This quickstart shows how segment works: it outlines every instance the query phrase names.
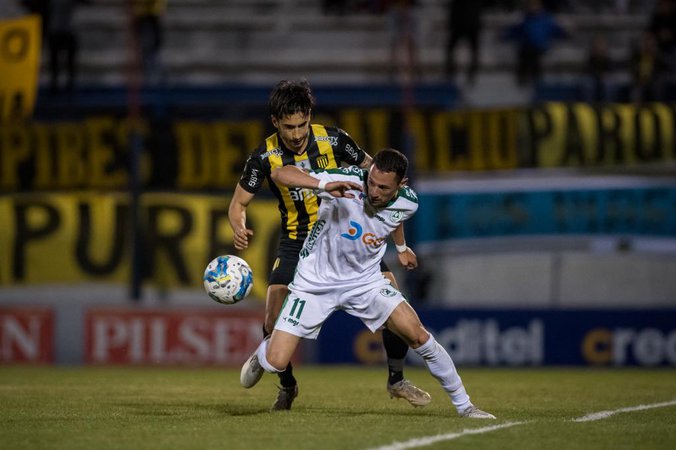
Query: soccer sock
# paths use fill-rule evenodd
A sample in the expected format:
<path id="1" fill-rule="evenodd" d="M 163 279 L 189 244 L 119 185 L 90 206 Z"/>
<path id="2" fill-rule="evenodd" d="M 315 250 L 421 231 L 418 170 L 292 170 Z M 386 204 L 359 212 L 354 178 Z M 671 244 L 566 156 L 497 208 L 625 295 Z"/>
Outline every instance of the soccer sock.
<path id="1" fill-rule="evenodd" d="M 289 363 L 284 371 L 278 373 L 278 374 L 282 387 L 291 387 L 296 386 L 297 382 L 293 374 L 292 364 L 289 361 Z"/>
<path id="2" fill-rule="evenodd" d="M 420 347 L 413 350 L 423 358 L 427 367 L 430 372 L 439 382 L 450 398 L 457 411 L 462 411 L 471 405 L 470 399 L 464 387 L 461 379 L 448 352 L 438 343 L 431 334 L 428 341 Z"/>
<path id="3" fill-rule="evenodd" d="M 262 343 L 258 346 L 257 353 L 258 361 L 261 366 L 266 371 L 272 373 L 276 373 L 281 372 L 273 366 L 267 361 L 266 356 L 267 347 L 270 339 L 264 339 Z"/>
<path id="4" fill-rule="evenodd" d="M 388 384 L 392 385 L 404 379 L 403 372 L 405 358 L 408 350 L 408 345 L 399 337 L 388 329 L 384 328 L 382 331 L 383 344 L 387 355 L 388 371 Z"/>

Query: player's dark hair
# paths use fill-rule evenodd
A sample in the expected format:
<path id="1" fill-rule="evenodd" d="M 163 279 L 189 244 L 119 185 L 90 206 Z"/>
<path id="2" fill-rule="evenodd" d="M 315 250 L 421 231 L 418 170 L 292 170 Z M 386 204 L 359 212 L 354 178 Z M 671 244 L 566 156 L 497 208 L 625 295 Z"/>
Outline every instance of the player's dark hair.
<path id="1" fill-rule="evenodd" d="M 298 81 L 290 80 L 283 80 L 279 82 L 271 93 L 268 104 L 270 115 L 278 119 L 298 113 L 301 113 L 306 115 L 310 114 L 315 104 L 315 100 L 310 85 L 307 80 L 302 80 Z"/>
<path id="2" fill-rule="evenodd" d="M 390 148 L 385 148 L 376 154 L 373 159 L 373 163 L 380 171 L 387 172 L 392 172 L 396 173 L 399 182 L 406 177 L 408 166 L 408 159 L 404 154 L 397 150 Z"/>

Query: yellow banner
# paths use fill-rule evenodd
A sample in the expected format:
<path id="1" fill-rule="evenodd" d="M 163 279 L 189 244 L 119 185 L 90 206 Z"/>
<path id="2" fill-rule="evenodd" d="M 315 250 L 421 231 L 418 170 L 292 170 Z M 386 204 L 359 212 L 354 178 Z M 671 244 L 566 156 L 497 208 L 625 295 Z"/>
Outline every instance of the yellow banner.
<path id="1" fill-rule="evenodd" d="M 77 193 L 73 194 L 28 194 L 0 197 L 0 285 L 45 284 L 67 284 L 98 281 L 118 283 L 129 283 L 131 254 L 128 226 L 129 201 L 126 195 L 115 193 Z M 193 287 L 201 289 L 203 271 L 210 260 L 219 255 L 234 253 L 231 230 L 227 217 L 229 198 L 216 196 L 154 193 L 142 195 L 141 206 L 144 233 L 143 250 L 144 284 L 160 287 Z M 249 263 L 254 274 L 254 296 L 265 299 L 267 279 L 275 253 L 279 230 L 279 214 L 274 200 L 255 200 L 247 210 L 248 225 L 255 231 L 249 250 L 237 253 Z"/>
<path id="2" fill-rule="evenodd" d="M 41 34 L 39 16 L 33 15 L 18 19 L 0 21 L 0 120 L 15 119 L 22 119 L 32 116 L 36 97 L 40 65 Z"/>

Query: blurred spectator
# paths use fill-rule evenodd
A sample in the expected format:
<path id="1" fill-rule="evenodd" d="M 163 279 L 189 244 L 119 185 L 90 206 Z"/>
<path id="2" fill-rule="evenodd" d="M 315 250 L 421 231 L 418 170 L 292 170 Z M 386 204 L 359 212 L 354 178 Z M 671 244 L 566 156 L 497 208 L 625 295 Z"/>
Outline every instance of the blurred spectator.
<path id="1" fill-rule="evenodd" d="M 484 0 L 449 0 L 447 5 L 448 15 L 448 39 L 446 49 L 446 77 L 451 78 L 455 75 L 456 71 L 455 57 L 454 53 L 457 45 L 461 40 L 466 40 L 470 48 L 470 63 L 467 69 L 467 79 L 470 85 L 474 83 L 479 64 L 479 49 L 481 29 L 481 14 Z"/>
<path id="2" fill-rule="evenodd" d="M 593 39 L 589 49 L 587 60 L 586 71 L 584 83 L 584 93 L 585 101 L 592 102 L 602 102 L 610 100 L 609 95 L 608 77 L 613 65 L 609 54 L 607 41 L 603 35 L 596 35 Z"/>
<path id="3" fill-rule="evenodd" d="M 78 39 L 73 26 L 73 16 L 77 5 L 89 3 L 89 0 L 49 0 L 44 3 L 51 3 L 51 8 L 48 24 L 47 44 L 49 49 L 50 61 L 50 92 L 55 93 L 61 91 L 72 92 L 76 81 L 77 72 Z M 65 83 L 62 89 L 60 79 L 65 67 Z"/>
<path id="4" fill-rule="evenodd" d="M 649 31 L 645 31 L 642 35 L 638 43 L 633 47 L 631 58 L 632 83 L 631 96 L 631 101 L 638 102 L 652 101 L 657 99 L 656 86 L 656 69 L 659 57 L 656 40 L 653 34 Z"/>
<path id="5" fill-rule="evenodd" d="M 328 15 L 336 14 L 339 15 L 345 15 L 348 11 L 348 0 L 322 0 L 322 10 L 323 14 Z"/>
<path id="6" fill-rule="evenodd" d="M 416 0 L 392 0 L 389 4 L 387 9 L 389 30 L 390 34 L 390 78 L 394 80 L 397 74 L 401 75 L 402 81 L 411 81 L 416 78 L 418 74 L 417 47 L 417 39 L 418 27 L 415 9 L 417 2 Z"/>
<path id="7" fill-rule="evenodd" d="M 676 87 L 676 0 L 658 0 L 651 18 L 649 30 L 655 38 L 657 50 L 657 58 L 655 66 L 655 81 L 654 79 L 655 100 L 674 100 L 676 98 L 672 92 Z"/>
<path id="8" fill-rule="evenodd" d="M 569 35 L 557 22 L 553 16 L 543 8 L 541 0 L 528 0 L 527 7 L 522 19 L 516 24 L 506 29 L 503 35 L 504 39 L 516 41 L 517 47 L 517 57 L 516 78 L 519 85 L 533 84 L 538 82 L 542 73 L 542 59 L 549 49 L 555 39 L 568 37 Z"/>
<path id="9" fill-rule="evenodd" d="M 145 82 L 151 84 L 157 84 L 163 80 L 163 72 L 160 60 L 159 55 L 163 42 L 163 28 L 162 21 L 166 8 L 165 0 L 133 0 L 134 28 L 140 48 L 143 73 Z"/>
<path id="10" fill-rule="evenodd" d="M 50 0 L 21 0 L 20 2 L 22 7 L 30 14 L 34 14 L 39 15 L 41 19 L 43 42 L 46 38 L 48 34 L 48 25 L 50 16 L 51 4 Z"/>

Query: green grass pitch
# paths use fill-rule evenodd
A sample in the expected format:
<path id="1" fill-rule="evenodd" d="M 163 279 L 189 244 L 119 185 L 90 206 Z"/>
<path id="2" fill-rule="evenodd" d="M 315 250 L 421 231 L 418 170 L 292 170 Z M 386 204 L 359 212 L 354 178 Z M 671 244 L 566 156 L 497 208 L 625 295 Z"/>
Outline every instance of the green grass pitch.
<path id="1" fill-rule="evenodd" d="M 460 419 L 436 381 L 422 368 L 406 368 L 408 378 L 431 393 L 434 401 L 425 408 L 412 408 L 403 400 L 390 400 L 385 390 L 386 369 L 342 366 L 300 366 L 296 371 L 301 391 L 291 412 L 267 412 L 276 394 L 277 377 L 267 374 L 256 387 L 248 390 L 239 387 L 239 370 L 142 368 L 73 368 L 0 366 L 0 448 L 5 449 L 174 449 L 366 449 L 408 443 L 404 448 L 519 449 L 676 449 L 676 405 L 618 413 L 602 420 L 579 423 L 571 420 L 594 412 L 676 401 L 676 369 L 459 369 L 474 403 L 498 416 L 498 421 Z M 516 422 L 523 423 L 473 434 L 467 431 Z M 445 439 L 424 447 L 418 439 L 442 435 Z"/>

